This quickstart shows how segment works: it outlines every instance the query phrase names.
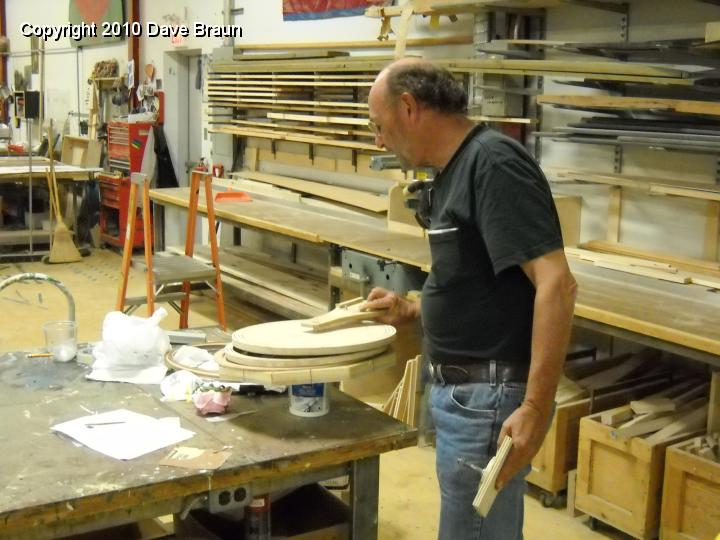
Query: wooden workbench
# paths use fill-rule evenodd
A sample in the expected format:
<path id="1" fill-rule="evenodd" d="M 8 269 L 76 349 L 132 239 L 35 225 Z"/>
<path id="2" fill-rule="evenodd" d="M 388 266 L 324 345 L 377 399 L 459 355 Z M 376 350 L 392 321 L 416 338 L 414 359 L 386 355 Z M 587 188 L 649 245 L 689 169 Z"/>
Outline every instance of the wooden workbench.
<path id="1" fill-rule="evenodd" d="M 230 408 L 236 411 L 255 410 L 228 421 L 211 423 L 196 414 L 193 404 L 160 402 L 158 386 L 143 387 L 121 383 L 102 383 L 85 380 L 87 367 L 74 362 L 63 364 L 44 359 L 29 358 L 23 353 L 10 353 L 0 356 L 0 424 L 4 435 L 0 440 L 0 452 L 4 459 L 0 477 L 0 538 L 52 538 L 202 507 L 202 499 L 209 491 L 245 487 L 258 494 L 350 474 L 353 539 L 368 539 L 377 537 L 378 466 L 380 453 L 416 444 L 417 431 L 335 390 L 331 395 L 330 414 L 319 418 L 299 418 L 288 413 L 288 396 L 234 397 Z M 122 408 L 157 417 L 179 416 L 183 427 L 197 434 L 180 445 L 206 449 L 232 449 L 232 455 L 217 471 L 198 471 L 157 465 L 170 451 L 169 447 L 127 462 L 113 459 L 52 433 L 49 426 L 85 415 L 90 411 L 101 412 Z"/>
<path id="2" fill-rule="evenodd" d="M 715 365 L 720 367 L 720 294 L 695 285 L 681 285 L 596 267 L 588 263 L 571 261 L 571 267 L 580 288 L 575 309 L 575 321 L 577 325 L 672 352 Z M 382 230 L 384 222 L 380 220 L 373 226 L 362 225 L 337 217 L 325 215 L 309 207 L 304 210 L 289 206 L 281 201 L 255 200 L 251 203 L 224 203 L 216 205 L 216 215 L 227 221 L 318 243 L 334 244 L 391 260 L 397 260 L 428 272 L 430 265 L 430 251 L 426 239 Z M 151 190 L 151 197 L 156 204 L 187 208 L 188 188 Z"/>
<path id="3" fill-rule="evenodd" d="M 8 182 L 27 181 L 30 175 L 30 168 L 27 157 L 0 157 L 0 182 Z M 57 180 L 87 181 L 91 179 L 94 172 L 100 171 L 103 169 L 88 169 L 69 165 L 56 161 L 54 165 L 55 173 Z M 46 175 L 51 163 L 48 158 L 39 156 L 33 156 L 32 161 L 32 176 L 34 180 L 38 180 L 45 184 L 46 181 Z"/>

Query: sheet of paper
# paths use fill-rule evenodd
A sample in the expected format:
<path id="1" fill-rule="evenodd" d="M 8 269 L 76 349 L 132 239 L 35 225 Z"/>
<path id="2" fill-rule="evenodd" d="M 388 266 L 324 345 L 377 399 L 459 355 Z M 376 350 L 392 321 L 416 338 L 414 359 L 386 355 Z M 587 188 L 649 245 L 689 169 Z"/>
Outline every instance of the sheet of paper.
<path id="1" fill-rule="evenodd" d="M 92 380 L 108 382 L 123 382 L 137 384 L 160 384 L 167 372 L 166 366 L 154 366 L 141 369 L 133 367 L 93 368 L 92 372 L 85 377 Z"/>
<path id="2" fill-rule="evenodd" d="M 123 409 L 87 416 L 52 426 L 52 430 L 65 434 L 92 449 L 117 459 L 129 460 L 188 439 L 195 433 L 180 427 L 179 419 L 158 419 Z"/>

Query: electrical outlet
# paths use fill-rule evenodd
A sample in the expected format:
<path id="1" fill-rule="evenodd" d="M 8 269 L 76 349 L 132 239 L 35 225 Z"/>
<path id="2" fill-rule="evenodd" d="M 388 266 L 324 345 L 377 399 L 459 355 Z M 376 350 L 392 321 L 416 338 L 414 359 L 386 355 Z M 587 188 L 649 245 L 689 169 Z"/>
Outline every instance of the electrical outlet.
<path id="1" fill-rule="evenodd" d="M 252 492 L 248 486 L 237 486 L 239 487 L 210 491 L 208 498 L 208 510 L 212 513 L 224 512 L 230 510 L 246 506 L 252 501 Z"/>

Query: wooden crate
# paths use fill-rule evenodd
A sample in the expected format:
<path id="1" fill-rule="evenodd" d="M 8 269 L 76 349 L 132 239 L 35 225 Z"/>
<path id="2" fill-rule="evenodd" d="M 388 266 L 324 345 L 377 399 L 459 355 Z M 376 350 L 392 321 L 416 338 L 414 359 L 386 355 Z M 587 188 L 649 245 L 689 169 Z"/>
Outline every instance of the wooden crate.
<path id="1" fill-rule="evenodd" d="M 611 437 L 612 426 L 602 425 L 599 413 L 583 418 L 580 423 L 580 431 L 575 505 L 577 509 L 638 539 L 649 540 L 658 536 L 665 453 L 666 447 L 679 442 L 699 433 L 679 435 L 660 444 L 653 445 L 638 436 L 627 440 L 617 440 Z"/>
<path id="2" fill-rule="evenodd" d="M 667 448 L 662 505 L 660 539 L 665 540 L 697 540 L 714 539 L 720 532 L 720 463 L 690 453 L 687 449 L 692 445 L 692 441 L 684 441 Z"/>
<path id="3" fill-rule="evenodd" d="M 669 384 L 665 376 L 651 380 L 633 380 L 606 388 L 592 399 L 587 398 L 559 405 L 556 409 L 550 428 L 538 453 L 533 460 L 531 472 L 526 476 L 527 481 L 554 495 L 567 488 L 568 472 L 577 466 L 578 443 L 581 418 L 593 412 L 602 411 L 628 403 L 631 399 L 638 399 L 660 390 Z"/>

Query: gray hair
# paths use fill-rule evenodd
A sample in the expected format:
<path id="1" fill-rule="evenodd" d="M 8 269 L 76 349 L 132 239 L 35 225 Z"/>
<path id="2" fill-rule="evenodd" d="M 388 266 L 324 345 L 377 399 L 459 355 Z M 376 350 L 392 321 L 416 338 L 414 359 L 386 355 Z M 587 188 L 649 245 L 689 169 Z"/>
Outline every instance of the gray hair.
<path id="1" fill-rule="evenodd" d="M 388 68 L 387 79 L 388 94 L 392 100 L 397 100 L 402 93 L 407 92 L 414 96 L 417 101 L 439 112 L 447 114 L 466 114 L 468 106 L 468 97 L 463 85 L 446 69 L 430 62 L 406 62 Z"/>

